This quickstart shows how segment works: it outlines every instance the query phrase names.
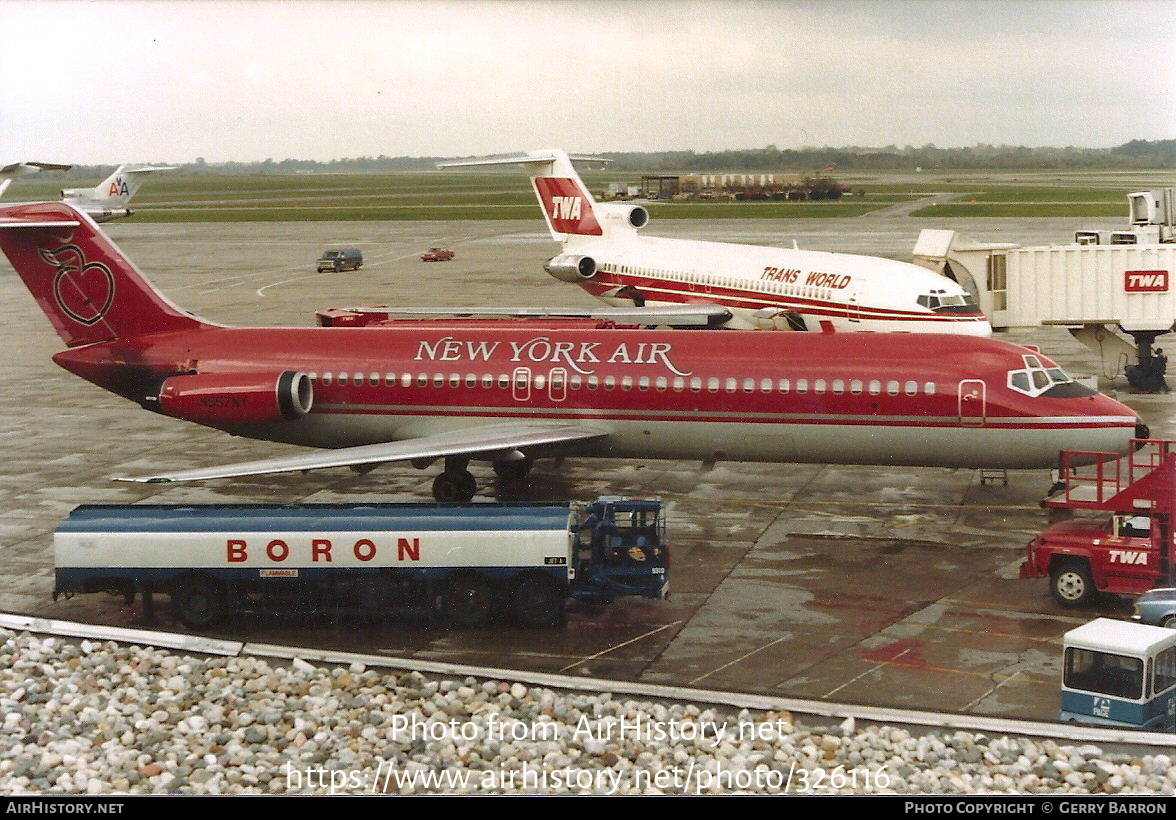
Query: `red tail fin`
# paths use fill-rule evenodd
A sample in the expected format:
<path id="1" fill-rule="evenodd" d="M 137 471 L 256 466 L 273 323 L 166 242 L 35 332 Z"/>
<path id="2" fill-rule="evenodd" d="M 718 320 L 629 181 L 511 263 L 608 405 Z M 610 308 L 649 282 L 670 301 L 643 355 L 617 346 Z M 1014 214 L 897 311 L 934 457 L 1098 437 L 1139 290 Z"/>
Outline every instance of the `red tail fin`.
<path id="1" fill-rule="evenodd" d="M 157 332 L 194 329 L 207 324 L 182 311 L 151 286 L 134 266 L 88 216 L 62 203 L 45 202 L 0 207 L 0 247 L 66 344 L 70 347 Z"/>
<path id="2" fill-rule="evenodd" d="M 543 208 L 552 233 L 600 236 L 604 232 L 593 210 L 593 199 L 576 178 L 544 176 L 533 177 L 533 184 L 538 198 Z"/>

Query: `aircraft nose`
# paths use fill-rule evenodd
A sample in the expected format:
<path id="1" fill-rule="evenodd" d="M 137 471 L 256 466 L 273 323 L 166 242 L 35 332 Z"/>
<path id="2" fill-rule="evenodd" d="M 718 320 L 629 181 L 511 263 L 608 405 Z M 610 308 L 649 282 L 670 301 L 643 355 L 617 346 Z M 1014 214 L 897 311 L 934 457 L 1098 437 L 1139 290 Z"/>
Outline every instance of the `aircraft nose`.
<path id="1" fill-rule="evenodd" d="M 1149 426 L 1137 417 L 1135 427 L 1135 438 L 1140 439 L 1150 439 L 1150 430 Z"/>

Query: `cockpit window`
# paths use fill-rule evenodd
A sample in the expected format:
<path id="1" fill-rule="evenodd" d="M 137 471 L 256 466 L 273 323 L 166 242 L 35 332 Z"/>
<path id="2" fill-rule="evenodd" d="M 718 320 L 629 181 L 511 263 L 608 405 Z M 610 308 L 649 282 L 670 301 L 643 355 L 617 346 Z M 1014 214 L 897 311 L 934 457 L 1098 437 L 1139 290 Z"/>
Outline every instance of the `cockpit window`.
<path id="1" fill-rule="evenodd" d="M 1023 355 L 1024 369 L 1013 370 L 1008 372 L 1008 386 L 1012 389 L 1032 397 L 1036 397 L 1048 393 L 1055 396 L 1070 396 L 1091 395 L 1094 391 L 1077 383 L 1060 368 L 1052 363 L 1044 362 L 1036 355 Z"/>
<path id="2" fill-rule="evenodd" d="M 928 293 L 920 295 L 916 300 L 919 305 L 934 311 L 944 309 L 949 310 L 963 308 L 969 308 L 974 306 L 963 293 L 950 293 L 944 289 L 934 289 Z"/>

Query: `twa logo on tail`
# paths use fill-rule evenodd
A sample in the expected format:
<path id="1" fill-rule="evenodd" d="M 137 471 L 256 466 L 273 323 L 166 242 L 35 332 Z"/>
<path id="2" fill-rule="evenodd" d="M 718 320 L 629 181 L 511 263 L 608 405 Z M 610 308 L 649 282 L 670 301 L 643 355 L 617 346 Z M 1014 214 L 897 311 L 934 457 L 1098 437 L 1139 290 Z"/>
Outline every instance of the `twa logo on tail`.
<path id="1" fill-rule="evenodd" d="M 599 236 L 604 234 L 592 208 L 592 200 L 579 184 L 578 180 L 565 177 L 535 177 L 533 181 L 537 195 L 544 208 L 548 220 L 553 230 L 566 234 L 589 235 Z"/>
<path id="2" fill-rule="evenodd" d="M 582 210 L 582 197 L 552 197 L 552 216 L 557 219 L 564 220 L 571 220 L 580 221 Z"/>

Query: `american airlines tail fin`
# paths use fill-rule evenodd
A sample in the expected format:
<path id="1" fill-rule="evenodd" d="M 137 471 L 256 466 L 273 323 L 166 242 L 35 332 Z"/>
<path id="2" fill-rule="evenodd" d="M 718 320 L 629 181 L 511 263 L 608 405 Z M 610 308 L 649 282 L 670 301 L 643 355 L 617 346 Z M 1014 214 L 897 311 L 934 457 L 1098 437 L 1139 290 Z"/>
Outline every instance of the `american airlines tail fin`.
<path id="1" fill-rule="evenodd" d="M 87 189 L 65 189 L 60 192 L 63 201 L 86 212 L 98 221 L 130 215 L 128 206 L 131 199 L 141 186 L 146 176 L 157 171 L 173 170 L 175 166 L 135 166 L 121 165 L 110 176 L 93 188 Z"/>
<path id="2" fill-rule="evenodd" d="M 558 242 L 566 242 L 569 236 L 602 236 L 604 232 L 602 220 L 597 216 L 601 206 L 597 204 L 573 166 L 572 160 L 607 162 L 611 160 L 587 155 L 571 155 L 560 149 L 544 149 L 516 155 L 462 161 L 439 163 L 437 167 L 467 167 L 497 165 L 521 165 L 531 173 L 532 185 L 547 222 L 552 237 Z"/>
<path id="3" fill-rule="evenodd" d="M 0 206 L 0 247 L 62 339 L 71 347 L 152 333 L 195 329 L 210 325 L 179 309 L 151 286 L 133 264 L 84 212 L 63 202 L 43 202 Z"/>

